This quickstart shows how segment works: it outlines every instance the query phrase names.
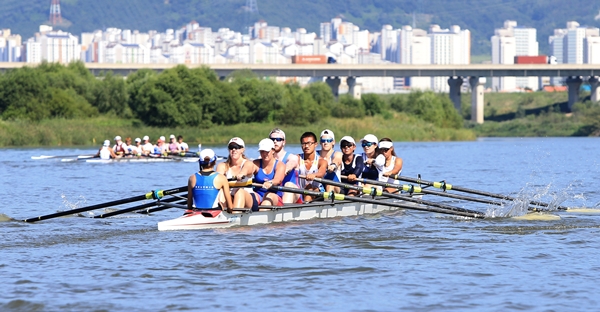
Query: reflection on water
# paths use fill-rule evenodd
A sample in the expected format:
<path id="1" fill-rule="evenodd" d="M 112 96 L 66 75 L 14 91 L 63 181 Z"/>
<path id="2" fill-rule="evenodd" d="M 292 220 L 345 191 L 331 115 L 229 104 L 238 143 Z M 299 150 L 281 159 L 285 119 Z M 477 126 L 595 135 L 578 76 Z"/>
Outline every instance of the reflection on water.
<path id="1" fill-rule="evenodd" d="M 395 143 L 397 152 L 405 161 L 404 175 L 435 181 L 445 180 L 452 184 L 520 198 L 518 202 L 505 201 L 502 207 L 432 196 L 426 199 L 503 217 L 479 220 L 407 210 L 365 216 L 294 222 L 222 230 L 157 232 L 157 222 L 179 216 L 181 211 L 170 209 L 147 215 L 127 214 L 105 219 L 92 219 L 87 217 L 113 211 L 116 207 L 28 224 L 17 220 L 139 195 L 155 189 L 167 189 L 182 185 L 198 166 L 193 163 L 157 163 L 101 164 L 29 159 L 32 155 L 87 154 L 86 150 L 7 149 L 0 153 L 0 188 L 13 196 L 0 207 L 0 267 L 3 290 L 0 294 L 0 311 L 11 311 L 240 310 L 342 310 L 365 311 L 429 310 L 594 310 L 598 305 L 594 282 L 599 271 L 600 196 L 595 186 L 600 178 L 595 152 L 598 138 L 571 139 L 552 138 L 548 139 L 491 139 L 474 142 L 427 143 Z M 552 220 L 519 220 L 503 216 L 523 215 L 529 200 L 549 202 L 553 214 L 561 218 Z M 591 210 L 556 210 L 558 206 L 595 208 Z M 257 157 L 255 148 L 248 146 L 247 155 Z M 216 154 L 227 155 L 227 149 L 216 147 Z M 292 145 L 287 150 L 298 152 L 300 147 Z"/>

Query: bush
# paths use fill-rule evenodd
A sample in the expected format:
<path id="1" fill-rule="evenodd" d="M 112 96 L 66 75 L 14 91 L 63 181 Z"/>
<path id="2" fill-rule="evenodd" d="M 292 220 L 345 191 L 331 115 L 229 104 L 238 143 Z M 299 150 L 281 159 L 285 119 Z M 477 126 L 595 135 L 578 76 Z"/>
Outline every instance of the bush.
<path id="1" fill-rule="evenodd" d="M 395 96 L 390 99 L 390 106 L 395 110 L 409 114 L 415 115 L 420 118 L 437 126 L 444 128 L 451 128 L 458 129 L 463 126 L 463 122 L 462 118 L 454 107 L 452 103 L 446 95 L 439 94 L 429 91 L 425 92 L 421 91 L 417 91 L 409 94 L 407 98 L 400 96 Z"/>
<path id="2" fill-rule="evenodd" d="M 362 101 L 356 99 L 350 95 L 341 95 L 339 101 L 334 107 L 331 112 L 332 116 L 340 118 L 360 118 L 365 116 L 365 108 Z"/>

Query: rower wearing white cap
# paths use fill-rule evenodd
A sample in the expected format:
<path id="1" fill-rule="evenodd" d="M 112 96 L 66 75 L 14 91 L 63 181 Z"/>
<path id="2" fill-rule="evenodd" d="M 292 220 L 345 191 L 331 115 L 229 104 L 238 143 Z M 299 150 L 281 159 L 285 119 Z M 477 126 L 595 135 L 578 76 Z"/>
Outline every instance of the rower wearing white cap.
<path id="1" fill-rule="evenodd" d="M 173 154 L 176 155 L 180 153 L 181 152 L 181 148 L 179 143 L 176 140 L 176 139 L 175 135 L 171 134 L 169 138 L 170 140 L 170 141 L 167 147 L 168 149 L 169 154 Z"/>
<path id="2" fill-rule="evenodd" d="M 104 160 L 107 160 L 113 158 L 117 158 L 117 156 L 114 152 L 113 150 L 110 146 L 110 141 L 108 140 L 103 141 L 103 145 L 99 150 L 95 157 L 98 157 Z"/>
<path id="3" fill-rule="evenodd" d="M 120 157 L 124 156 L 127 152 L 127 146 L 122 140 L 121 136 L 118 136 L 118 135 L 113 139 L 115 140 L 115 144 L 112 149 L 117 156 Z"/>
<path id="4" fill-rule="evenodd" d="M 129 149 L 131 154 L 135 156 L 141 156 L 142 152 L 142 149 L 141 140 L 139 137 L 134 140 L 134 145 L 132 145 L 128 146 Z"/>
<path id="5" fill-rule="evenodd" d="M 275 153 L 275 157 L 286 165 L 286 174 L 282 182 L 285 187 L 291 187 L 298 188 L 298 176 L 297 172 L 298 164 L 298 159 L 297 155 L 288 152 L 284 150 L 286 142 L 286 137 L 284 131 L 278 128 L 274 128 L 269 134 L 269 138 L 273 141 L 274 145 Z M 291 198 L 284 194 L 283 199 L 284 203 L 290 203 Z"/>
<path id="6" fill-rule="evenodd" d="M 342 153 L 334 150 L 335 144 L 335 137 L 333 131 L 326 129 L 321 132 L 320 137 L 321 150 L 318 151 L 318 155 L 322 158 L 326 160 L 328 165 L 326 175 L 322 178 L 329 180 L 340 182 L 340 172 L 342 157 Z M 333 190 L 339 194 L 341 188 L 328 185 L 325 187 L 326 191 L 331 191 Z"/>
<path id="7" fill-rule="evenodd" d="M 254 174 L 254 183 L 262 183 L 262 187 L 255 187 L 252 194 L 241 188 L 236 195 L 236 207 L 252 208 L 253 211 L 257 211 L 260 205 L 279 206 L 283 205 L 283 203 L 280 192 L 274 192 L 268 191 L 270 187 L 281 185 L 285 174 L 285 164 L 274 157 L 275 151 L 273 140 L 266 138 L 259 142 L 259 148 L 260 158 L 253 161 L 245 171 L 250 174 Z"/>
<path id="8" fill-rule="evenodd" d="M 147 135 L 142 138 L 142 154 L 146 156 L 150 155 L 154 150 L 154 146 L 153 145 L 150 141 L 149 136 L 148 137 Z"/>
<path id="9" fill-rule="evenodd" d="M 213 150 L 209 149 L 201 150 L 199 163 L 200 171 L 190 176 L 188 180 L 188 190 L 187 205 L 188 209 L 212 210 L 219 209 L 226 209 L 231 214 L 233 206 L 228 182 L 225 176 L 214 171 L 217 158 Z M 220 202 L 218 198 L 224 198 L 224 202 Z"/>
<path id="10" fill-rule="evenodd" d="M 383 159 L 383 165 L 378 166 L 379 174 L 378 180 L 384 182 L 391 184 L 400 184 L 400 181 L 389 177 L 392 175 L 400 174 L 402 170 L 403 162 L 401 158 L 396 156 L 394 149 L 393 142 L 388 138 L 382 138 L 379 142 L 378 147 L 378 151 L 379 155 L 377 156 L 378 160 L 377 159 L 376 163 L 380 163 L 379 157 Z M 398 190 L 394 188 L 386 188 L 385 190 L 389 192 L 397 192 Z"/>
<path id="11" fill-rule="evenodd" d="M 365 163 L 364 170 L 362 174 L 362 178 L 377 180 L 379 177 L 379 172 L 377 168 L 377 165 L 381 165 L 382 160 L 380 158 L 377 164 L 375 162 L 378 155 L 377 151 L 378 141 L 377 137 L 372 134 L 368 134 L 360 141 L 364 151 L 361 155 Z"/>
<path id="12" fill-rule="evenodd" d="M 218 164 L 215 171 L 225 175 L 228 180 L 236 179 L 243 182 L 249 180 L 248 176 L 251 175 L 246 172 L 247 167 L 251 167 L 251 160 L 247 159 L 246 155 L 244 154 L 245 150 L 245 144 L 243 140 L 237 136 L 229 140 L 228 145 L 229 154 L 226 161 Z M 238 195 L 240 188 L 232 188 L 231 193 L 233 197 L 234 207 L 244 207 L 245 199 L 243 194 Z M 252 192 L 250 188 L 245 188 L 245 192 Z"/>

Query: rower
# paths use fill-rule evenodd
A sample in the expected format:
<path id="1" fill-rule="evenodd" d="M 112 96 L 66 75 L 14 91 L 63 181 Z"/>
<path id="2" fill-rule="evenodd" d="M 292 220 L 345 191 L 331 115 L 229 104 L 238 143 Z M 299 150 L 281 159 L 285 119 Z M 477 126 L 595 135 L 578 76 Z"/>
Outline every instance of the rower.
<path id="1" fill-rule="evenodd" d="M 215 172 L 214 169 L 217 158 L 213 150 L 209 149 L 205 149 L 200 154 L 200 158 L 199 163 L 200 171 L 190 176 L 188 182 L 188 190 L 187 205 L 188 209 L 212 210 L 217 209 L 221 210 L 226 209 L 229 214 L 233 212 L 232 208 L 233 206 L 229 188 L 229 184 L 226 177 L 222 174 Z M 224 202 L 220 202 L 219 199 L 222 195 Z"/>
<path id="2" fill-rule="evenodd" d="M 299 186 L 302 188 L 313 191 L 319 191 L 321 192 L 325 190 L 321 183 L 315 182 L 313 178 L 322 178 L 325 176 L 327 169 L 327 161 L 319 156 L 315 151 L 317 140 L 316 135 L 312 132 L 305 132 L 301 137 L 300 142 L 303 153 L 298 155 L 299 165 L 298 170 L 299 176 L 303 176 L 306 178 L 299 178 Z M 305 202 L 310 202 L 315 199 L 309 195 L 305 195 L 302 199 Z M 299 196 L 298 194 L 294 194 L 295 196 Z M 294 202 L 298 200 L 297 198 Z"/>
<path id="3" fill-rule="evenodd" d="M 361 155 L 364 161 L 364 168 L 361 176 L 366 179 L 377 180 L 379 177 L 379 173 L 378 166 L 381 167 L 384 163 L 384 157 L 379 157 L 378 159 L 379 152 L 377 148 L 378 144 L 378 140 L 376 136 L 372 134 L 366 134 L 361 141 L 361 145 L 364 151 Z M 373 185 L 365 184 L 365 187 L 378 187 Z"/>
<path id="4" fill-rule="evenodd" d="M 218 164 L 216 168 L 217 172 L 225 175 L 228 181 L 235 180 L 243 182 L 248 181 L 248 176 L 252 175 L 246 172 L 247 167 L 251 167 L 251 161 L 247 159 L 246 155 L 244 154 L 245 150 L 245 144 L 243 140 L 237 136 L 229 140 L 228 145 L 229 155 L 226 161 Z M 231 188 L 231 194 L 233 197 L 233 202 L 235 207 L 243 207 L 244 195 L 241 193 L 236 197 L 240 188 Z M 253 192 L 250 187 L 244 190 L 249 193 Z"/>
<path id="5" fill-rule="evenodd" d="M 259 147 L 260 159 L 255 160 L 249 164 L 245 171 L 248 175 L 253 173 L 255 183 L 262 183 L 262 187 L 254 187 L 252 193 L 241 188 L 236 195 L 236 207 L 243 208 L 252 208 L 253 211 L 259 211 L 259 205 L 278 206 L 282 206 L 283 203 L 280 192 L 269 191 L 270 187 L 280 185 L 285 175 L 285 164 L 274 157 L 274 144 L 271 139 L 265 138 L 259 142 Z"/>
<path id="6" fill-rule="evenodd" d="M 322 158 L 326 160 L 328 165 L 326 175 L 322 178 L 338 182 L 340 182 L 340 171 L 341 165 L 342 153 L 334 150 L 335 142 L 335 137 L 333 131 L 326 129 L 321 132 L 320 138 L 321 150 L 318 151 L 318 155 Z M 339 193 L 341 188 L 330 185 L 326 185 L 325 190 L 329 192 L 332 191 Z"/>
<path id="7" fill-rule="evenodd" d="M 389 177 L 398 174 L 400 174 L 402 170 L 403 164 L 402 158 L 396 156 L 392 140 L 388 138 L 382 138 L 378 144 L 378 149 L 380 154 L 377 158 L 383 157 L 385 160 L 383 165 L 378 167 L 379 173 L 378 181 L 385 182 L 391 184 L 395 184 L 399 185 L 400 181 Z M 396 192 L 399 190 L 396 188 L 385 188 L 385 191 L 392 192 Z"/>
<path id="8" fill-rule="evenodd" d="M 297 176 L 298 158 L 296 154 L 289 153 L 284 150 L 286 142 L 285 137 L 284 131 L 278 128 L 274 128 L 269 134 L 269 138 L 273 141 L 274 144 L 275 158 L 284 163 L 286 167 L 285 176 L 281 184 L 287 187 L 298 188 L 298 174 Z M 293 197 L 293 193 L 284 193 L 282 199 L 284 203 L 292 203 Z"/>
<path id="9" fill-rule="evenodd" d="M 170 137 L 170 141 L 167 147 L 168 153 L 173 155 L 177 155 L 180 154 L 181 150 L 180 144 L 176 141 L 176 139 L 175 135 L 171 134 Z"/>
<path id="10" fill-rule="evenodd" d="M 141 140 L 139 137 L 134 140 L 135 144 L 136 145 L 132 145 L 128 146 L 129 152 L 130 150 L 130 154 L 137 156 L 141 156 L 142 152 L 142 149 Z"/>
<path id="11" fill-rule="evenodd" d="M 147 136 L 147 135 L 143 137 L 142 150 L 142 154 L 146 156 L 147 156 L 153 153 L 154 149 L 154 147 L 152 143 L 150 143 L 149 136 Z"/>
<path id="12" fill-rule="evenodd" d="M 115 144 L 112 149 L 117 156 L 117 157 L 121 157 L 125 155 L 127 152 L 127 145 L 123 142 L 121 137 L 119 136 L 117 136 L 113 139 L 115 140 Z"/>
<path id="13" fill-rule="evenodd" d="M 110 141 L 106 139 L 103 143 L 103 145 L 99 150 L 95 157 L 99 157 L 101 159 L 106 160 L 117 158 L 117 156 L 114 152 L 112 148 L 110 146 Z"/>
<path id="14" fill-rule="evenodd" d="M 184 136 L 180 135 L 177 138 L 177 140 L 179 144 L 181 152 L 184 153 L 189 152 L 189 147 L 187 143 L 183 142 L 183 137 Z"/>
<path id="15" fill-rule="evenodd" d="M 343 154 L 342 159 L 341 175 L 347 178 L 341 178 L 341 182 L 344 183 L 358 185 L 357 178 L 360 178 L 364 168 L 364 162 L 362 156 L 354 154 L 356 148 L 356 144 L 354 139 L 350 136 L 344 136 L 340 141 L 340 148 Z M 343 188 L 342 192 L 347 195 L 354 196 L 358 195 L 358 191 L 351 189 L 347 189 Z"/>

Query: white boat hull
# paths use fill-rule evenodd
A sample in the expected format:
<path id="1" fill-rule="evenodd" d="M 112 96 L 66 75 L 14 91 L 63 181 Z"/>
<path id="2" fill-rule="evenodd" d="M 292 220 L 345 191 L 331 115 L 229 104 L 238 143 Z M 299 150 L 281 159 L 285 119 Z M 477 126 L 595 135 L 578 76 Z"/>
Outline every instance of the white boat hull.
<path id="1" fill-rule="evenodd" d="M 159 222 L 158 227 L 158 231 L 175 230 L 188 230 L 203 229 L 226 228 L 236 226 L 247 226 L 282 222 L 297 221 L 325 218 L 330 218 L 352 216 L 358 216 L 366 214 L 373 214 L 381 212 L 401 209 L 383 204 L 375 204 L 346 201 L 335 202 L 337 203 L 326 202 L 298 205 L 291 205 L 291 207 L 283 207 L 253 212 L 229 213 L 222 211 L 216 211 L 212 214 L 207 212 L 203 213 L 199 211 L 175 219 Z M 411 204 L 404 201 L 396 200 L 393 202 L 401 202 L 404 204 Z"/>
<path id="2" fill-rule="evenodd" d="M 171 162 L 176 161 L 193 162 L 197 162 L 198 158 L 194 157 L 184 158 L 183 157 L 179 158 L 169 158 L 163 157 L 159 158 L 147 157 L 134 157 L 132 158 L 128 158 L 102 159 L 87 159 L 86 162 L 91 163 L 109 163 L 130 162 L 134 163 L 139 162 Z"/>

